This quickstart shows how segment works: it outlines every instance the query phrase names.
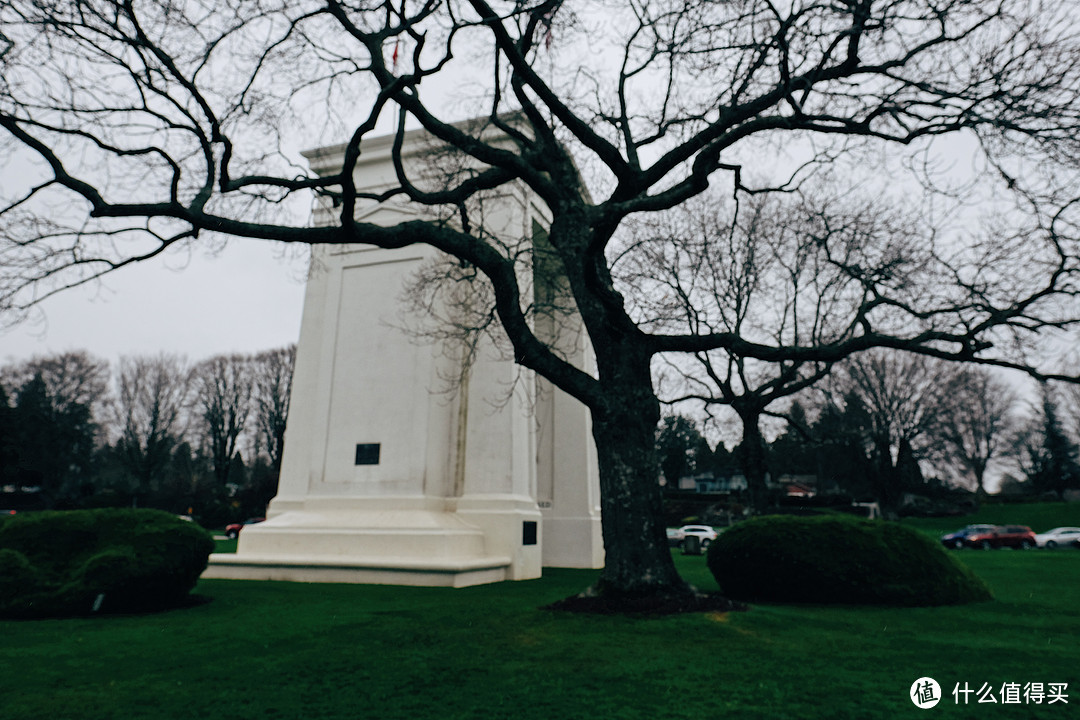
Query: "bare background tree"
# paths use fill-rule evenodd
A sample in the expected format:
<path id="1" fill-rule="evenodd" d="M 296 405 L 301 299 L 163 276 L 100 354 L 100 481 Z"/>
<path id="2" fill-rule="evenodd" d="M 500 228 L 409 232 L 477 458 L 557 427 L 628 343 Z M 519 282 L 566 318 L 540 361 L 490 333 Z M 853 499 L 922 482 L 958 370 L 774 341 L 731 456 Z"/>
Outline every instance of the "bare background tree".
<path id="1" fill-rule="evenodd" d="M 825 345 L 851 332 L 843 323 L 855 318 L 867 298 L 866 275 L 874 272 L 881 281 L 893 276 L 913 288 L 925 283 L 926 251 L 920 252 L 912 240 L 920 236 L 918 225 L 882 200 L 859 203 L 794 193 L 788 196 L 753 195 L 739 205 L 730 198 L 710 191 L 666 213 L 660 213 L 636 224 L 634 238 L 614 268 L 641 325 L 656 330 L 690 330 L 696 334 L 729 333 L 751 341 L 790 346 Z M 751 506 L 760 510 L 766 503 L 767 452 L 761 422 L 777 402 L 806 390 L 830 373 L 831 363 L 795 360 L 767 362 L 728 351 L 716 350 L 659 357 L 658 387 L 662 401 L 673 404 L 687 402 L 703 405 L 707 412 L 715 405 L 729 406 L 738 417 L 742 428 L 741 460 L 749 488 Z"/>
<path id="2" fill-rule="evenodd" d="M 280 472 L 286 422 L 288 416 L 296 348 L 295 344 L 257 354 L 251 359 L 255 421 L 255 426 L 268 455 L 275 476 Z"/>
<path id="3" fill-rule="evenodd" d="M 113 424 L 121 430 L 115 448 L 122 462 L 135 480 L 138 495 L 146 495 L 151 491 L 153 483 L 161 478 L 185 432 L 186 412 L 189 388 L 189 371 L 183 358 L 163 354 L 152 357 L 124 357 L 120 359 L 117 372 L 116 395 L 113 405 Z"/>
<path id="4" fill-rule="evenodd" d="M 853 419 L 864 444 L 875 494 L 883 513 L 894 518 L 901 504 L 903 493 L 922 481 L 918 461 L 925 457 L 936 438 L 937 420 L 943 382 L 941 364 L 923 356 L 877 350 L 865 353 L 846 361 L 832 382 L 832 401 L 842 403 Z"/>
<path id="5" fill-rule="evenodd" d="M 71 351 L 52 355 L 34 357 L 26 361 L 7 366 L 0 370 L 0 383 L 10 388 L 22 388 L 35 377 L 40 377 L 47 392 L 52 411 L 65 412 L 76 406 L 85 406 L 93 413 L 100 413 L 108 392 L 110 374 L 108 362 L 83 351 Z"/>
<path id="6" fill-rule="evenodd" d="M 207 444 L 207 452 L 218 486 L 226 486 L 230 481 L 230 474 L 239 446 L 239 439 L 247 428 L 251 411 L 253 380 L 250 359 L 240 355 L 222 355 L 201 362 L 192 369 L 191 376 L 193 399 L 193 411 L 201 428 L 200 436 Z"/>
<path id="7" fill-rule="evenodd" d="M 291 346 L 244 357 L 211 359 L 250 365 L 260 387 L 252 389 L 248 424 L 231 441 L 222 428 L 237 428 L 228 370 L 214 413 L 225 420 L 213 426 L 219 437 L 215 443 L 204 409 L 193 398 L 196 376 L 183 358 L 169 355 L 121 357 L 110 385 L 108 362 L 80 351 L 44 356 L 0 367 L 0 508 L 35 509 L 141 505 L 193 516 L 209 528 L 263 514 L 276 489 L 294 351 Z M 213 460 L 215 446 L 223 455 L 269 432 L 275 443 L 254 443 L 244 459 L 234 450 L 227 465 Z"/>
<path id="8" fill-rule="evenodd" d="M 1009 439 L 1015 432 L 1016 418 L 1013 412 L 1018 402 L 1018 395 L 1007 383 L 988 370 L 976 367 L 964 367 L 951 370 L 951 377 L 941 378 L 941 398 L 936 409 L 944 453 L 954 463 L 962 478 L 973 486 L 980 498 L 986 495 L 987 471 L 992 462 L 1004 460 L 1008 455 Z"/>
<path id="9" fill-rule="evenodd" d="M 694 604 L 696 597 L 674 569 L 660 520 L 654 435 L 661 411 L 651 372 L 656 356 L 718 352 L 768 363 L 828 364 L 877 346 L 1052 375 L 1033 353 L 1045 331 L 1074 327 L 1080 145 L 1080 64 L 1075 3 L 894 0 L 783 5 L 759 1 L 686 3 L 458 0 L 406 2 L 91 0 L 63 3 L 11 0 L 0 7 L 0 23 L 11 45 L 0 59 L 0 125 L 7 133 L 2 150 L 32 154 L 35 164 L 0 206 L 0 307 L 15 318 L 41 298 L 182 244 L 234 236 L 297 243 L 367 243 L 390 248 L 424 242 L 473 267 L 491 284 L 493 308 L 518 361 L 584 403 L 591 410 L 600 470 L 606 565 L 596 591 L 613 603 L 672 597 Z M 714 184 L 739 197 L 811 184 L 822 165 L 872 196 L 910 195 L 929 223 L 905 242 L 925 252 L 924 282 L 912 285 L 875 255 L 845 269 L 858 282 L 859 300 L 828 340 L 790 339 L 675 324 L 655 329 L 638 322 L 607 255 L 628 218 L 675 208 Z M 493 241 L 471 209 L 483 193 L 513 185 L 529 187 L 553 214 L 548 238 L 596 355 L 596 373 L 573 366 L 533 331 L 520 251 Z M 385 127 L 401 133 L 412 124 L 464 157 L 458 174 L 414 172 L 399 163 L 397 186 L 373 197 L 356 192 L 354 174 L 363 139 Z M 429 218 L 382 228 L 356 221 L 358 206 L 391 198 L 426 206 Z M 317 178 L 297 165 L 293 145 L 344 141 L 348 143 L 341 171 Z M 297 204 L 308 208 L 312 193 L 330 197 L 337 211 L 334 223 L 314 229 L 287 212 Z M 936 163 L 941 143 L 969 150 L 977 169 L 970 177 L 955 178 Z M 923 181 L 915 193 L 898 190 L 901 175 Z M 491 142 L 488 127 L 500 130 L 509 141 Z M 831 258 L 843 257 L 842 249 L 823 239 Z M 452 123 L 469 115 L 484 117 L 484 123 Z M 762 173 L 751 185 L 744 164 Z"/>

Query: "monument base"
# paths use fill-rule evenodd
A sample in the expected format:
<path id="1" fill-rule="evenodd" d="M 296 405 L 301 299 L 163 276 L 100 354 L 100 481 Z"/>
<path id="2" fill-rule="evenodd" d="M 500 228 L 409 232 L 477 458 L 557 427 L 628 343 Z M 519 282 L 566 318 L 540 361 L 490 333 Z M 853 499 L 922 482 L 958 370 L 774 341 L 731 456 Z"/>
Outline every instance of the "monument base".
<path id="1" fill-rule="evenodd" d="M 262 523 L 245 527 L 240 536 L 236 554 L 212 554 L 203 579 L 244 579 L 460 587 L 499 581 L 536 578 L 542 573 L 539 539 L 540 514 L 532 500 L 510 496 L 452 498 L 439 503 L 411 498 L 309 499 L 302 509 L 290 509 Z"/>
<path id="2" fill-rule="evenodd" d="M 363 560 L 355 558 L 326 556 L 306 558 L 299 556 L 250 556 L 241 557 L 231 554 L 213 554 L 202 578 L 223 579 L 273 580 L 295 582 L 372 584 L 439 587 L 464 587 L 508 580 L 509 558 L 484 558 L 476 561 L 423 563 L 411 558 L 382 557 Z"/>
<path id="3" fill-rule="evenodd" d="M 579 517 L 545 517 L 543 523 L 544 544 L 542 566 L 549 567 L 584 569 L 598 569 L 603 567 L 605 557 L 600 517 L 590 515 Z"/>

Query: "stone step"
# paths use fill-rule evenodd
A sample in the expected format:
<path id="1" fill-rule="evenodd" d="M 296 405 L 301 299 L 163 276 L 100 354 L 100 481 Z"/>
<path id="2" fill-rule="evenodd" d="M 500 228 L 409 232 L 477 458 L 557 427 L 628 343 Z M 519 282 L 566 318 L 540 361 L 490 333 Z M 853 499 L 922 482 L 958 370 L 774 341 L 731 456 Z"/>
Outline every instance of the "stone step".
<path id="1" fill-rule="evenodd" d="M 358 511 L 292 511 L 259 524 L 245 527 L 239 538 L 237 554 L 243 556 L 364 557 L 369 558 L 400 557 L 426 559 L 473 559 L 486 557 L 487 553 L 484 531 L 449 513 L 413 510 L 372 512 Z"/>

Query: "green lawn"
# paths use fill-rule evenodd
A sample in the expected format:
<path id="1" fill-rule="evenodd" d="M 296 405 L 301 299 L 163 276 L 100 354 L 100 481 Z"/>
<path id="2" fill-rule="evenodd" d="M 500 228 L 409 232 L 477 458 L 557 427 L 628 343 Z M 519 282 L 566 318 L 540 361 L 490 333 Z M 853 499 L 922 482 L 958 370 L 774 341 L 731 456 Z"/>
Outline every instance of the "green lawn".
<path id="1" fill-rule="evenodd" d="M 220 535 L 215 535 L 215 553 L 235 553 L 237 548 L 238 540 L 225 538 Z"/>
<path id="2" fill-rule="evenodd" d="M 537 609 L 589 584 L 595 573 L 584 571 L 549 571 L 544 579 L 459 590 L 204 580 L 197 589 L 210 603 L 152 616 L 0 623 L 0 716 L 6 720 L 131 718 L 380 718 L 645 719 L 704 718 L 1068 718 L 1080 703 L 1080 552 L 972 552 L 961 555 L 994 588 L 997 601 L 959 608 L 889 609 L 757 606 L 745 613 L 644 619 L 569 616 Z M 1069 682 L 1070 705 L 955 705 L 950 692 L 956 682 L 972 685 L 1033 682 Z M 906 697 L 912 681 L 927 674 L 940 682 L 947 698 L 933 710 L 919 711 Z M 706 589 L 715 587 L 701 557 L 675 556 L 685 576 Z"/>

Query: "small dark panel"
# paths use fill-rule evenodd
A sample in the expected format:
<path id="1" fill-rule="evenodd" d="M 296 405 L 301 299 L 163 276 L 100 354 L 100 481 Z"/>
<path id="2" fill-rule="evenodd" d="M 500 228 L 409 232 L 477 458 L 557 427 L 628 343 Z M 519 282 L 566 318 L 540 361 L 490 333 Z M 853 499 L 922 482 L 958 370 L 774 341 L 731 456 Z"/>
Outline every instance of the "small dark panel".
<path id="1" fill-rule="evenodd" d="M 380 458 L 380 443 L 369 443 L 365 444 L 356 444 L 355 465 L 375 465 L 379 464 Z"/>
<path id="2" fill-rule="evenodd" d="M 538 526 L 537 522 L 531 521 L 523 521 L 523 545 L 529 546 L 532 545 L 536 545 L 538 541 Z"/>

